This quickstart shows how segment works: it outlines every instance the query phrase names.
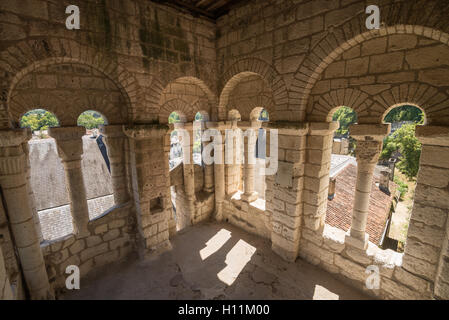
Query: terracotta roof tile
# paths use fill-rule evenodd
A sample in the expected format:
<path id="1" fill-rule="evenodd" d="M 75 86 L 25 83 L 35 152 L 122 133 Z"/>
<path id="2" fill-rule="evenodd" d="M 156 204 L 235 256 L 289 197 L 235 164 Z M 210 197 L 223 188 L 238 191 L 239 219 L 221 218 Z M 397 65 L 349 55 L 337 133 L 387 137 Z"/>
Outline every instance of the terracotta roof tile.
<path id="1" fill-rule="evenodd" d="M 346 231 L 350 229 L 357 173 L 357 166 L 350 164 L 336 176 L 336 187 L 334 199 L 327 202 L 326 223 L 332 226 Z M 381 191 L 375 183 L 376 177 L 372 181 L 372 190 L 370 196 L 369 212 L 368 214 L 366 230 L 369 236 L 369 240 L 375 244 L 379 244 L 390 210 L 394 192 L 388 195 Z M 390 190 L 394 190 L 395 184 L 390 181 Z"/>

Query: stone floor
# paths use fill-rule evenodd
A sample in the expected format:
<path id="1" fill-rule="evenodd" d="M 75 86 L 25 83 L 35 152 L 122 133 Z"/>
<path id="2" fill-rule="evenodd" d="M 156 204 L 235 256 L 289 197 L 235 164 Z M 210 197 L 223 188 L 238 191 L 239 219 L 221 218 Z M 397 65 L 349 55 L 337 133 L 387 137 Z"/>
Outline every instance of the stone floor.
<path id="1" fill-rule="evenodd" d="M 294 263 L 289 263 L 279 259 L 271 249 L 269 241 L 249 234 L 228 224 L 207 222 L 185 229 L 172 239 L 173 249 L 157 257 L 140 260 L 134 258 L 109 266 L 90 275 L 81 281 L 81 290 L 66 293 L 59 299 L 229 299 L 367 299 L 368 297 L 336 279 L 331 275 L 299 259 Z"/>

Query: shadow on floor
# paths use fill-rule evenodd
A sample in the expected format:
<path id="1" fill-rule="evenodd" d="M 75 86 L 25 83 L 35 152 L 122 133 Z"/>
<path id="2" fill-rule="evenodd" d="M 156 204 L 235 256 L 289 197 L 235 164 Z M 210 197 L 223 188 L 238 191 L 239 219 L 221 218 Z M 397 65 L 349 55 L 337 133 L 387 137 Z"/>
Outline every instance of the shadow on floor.
<path id="1" fill-rule="evenodd" d="M 293 263 L 283 261 L 273 252 L 269 241 L 247 233 L 229 224 L 207 222 L 182 230 L 171 240 L 173 249 L 154 258 L 142 260 L 132 257 L 122 262 L 114 264 L 90 274 L 81 281 L 81 290 L 65 293 L 60 299 L 237 299 L 367 299 L 367 296 L 336 279 L 330 274 L 300 259 Z"/>

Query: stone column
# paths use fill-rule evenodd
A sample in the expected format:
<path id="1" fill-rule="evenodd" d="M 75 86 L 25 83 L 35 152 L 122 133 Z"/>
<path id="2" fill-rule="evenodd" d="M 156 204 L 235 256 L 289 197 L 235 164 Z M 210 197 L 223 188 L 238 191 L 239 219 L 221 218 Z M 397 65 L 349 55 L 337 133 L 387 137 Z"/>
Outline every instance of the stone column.
<path id="1" fill-rule="evenodd" d="M 174 127 L 178 130 L 178 135 L 182 147 L 183 157 L 183 173 L 184 183 L 183 187 L 184 193 L 184 200 L 177 196 L 177 200 L 181 200 L 179 207 L 177 204 L 177 216 L 178 220 L 177 223 L 180 229 L 193 224 L 195 212 L 195 202 L 196 198 L 195 193 L 194 167 L 193 152 L 194 137 L 193 132 L 193 127 L 192 123 L 176 123 Z"/>
<path id="2" fill-rule="evenodd" d="M 258 130 L 260 127 L 260 122 L 255 121 L 248 125 L 239 125 L 243 132 L 244 156 L 244 168 L 243 172 L 244 176 L 244 191 L 241 197 L 242 201 L 251 202 L 257 200 L 258 195 L 254 188 L 255 174 L 255 167 L 256 159 L 255 150 L 257 139 Z"/>
<path id="3" fill-rule="evenodd" d="M 383 124 L 377 125 L 364 125 L 352 125 L 350 128 L 350 134 L 356 141 L 357 176 L 353 207 L 351 227 L 349 232 L 346 236 L 346 243 L 351 245 L 359 249 L 366 250 L 368 245 L 369 237 L 366 232 L 366 226 L 372 183 L 373 173 L 378 161 L 382 148 L 383 139 L 390 131 L 390 125 Z"/>
<path id="4" fill-rule="evenodd" d="M 437 126 L 416 126 L 416 136 L 422 144 L 422 149 L 420 159 L 420 164 L 414 198 L 414 202 L 410 220 L 406 244 L 402 261 L 402 267 L 406 270 L 433 283 L 435 297 L 439 299 L 449 299 L 449 188 L 449 127 Z"/>
<path id="5" fill-rule="evenodd" d="M 30 151 L 28 142 L 32 137 L 32 133 L 30 129 L 29 131 L 27 131 L 28 135 L 26 140 L 23 144 L 23 148 L 26 155 L 26 165 L 25 169 L 27 181 L 27 187 L 29 194 L 30 205 L 32 209 L 35 226 L 39 239 L 40 243 L 44 240 L 43 237 L 40 221 L 38 213 L 35 202 L 34 194 L 31 185 L 31 166 L 29 156 L 29 151 Z"/>
<path id="6" fill-rule="evenodd" d="M 23 147 L 24 142 L 28 139 L 27 131 L 22 129 L 15 130 L 0 130 L 0 183 L 6 204 L 6 209 L 9 217 L 9 221 L 21 263 L 24 277 L 32 299 L 50 299 L 54 297 L 50 287 L 43 257 L 40 245 L 39 237 L 36 230 L 29 198 L 30 194 L 27 188 L 26 167 L 27 157 Z"/>
<path id="7" fill-rule="evenodd" d="M 317 234 L 321 236 L 324 227 L 326 214 L 328 197 L 329 175 L 334 132 L 338 127 L 338 122 L 313 122 L 309 124 L 309 130 L 307 138 L 307 145 L 306 160 L 304 172 L 304 217 L 305 231 L 302 236 L 309 241 L 315 241 Z"/>
<path id="8" fill-rule="evenodd" d="M 223 122 L 207 122 L 207 128 L 215 131 L 216 134 L 221 136 L 221 141 L 219 141 L 218 138 L 212 138 L 218 141 L 214 141 L 214 159 L 220 159 L 220 161 L 214 161 L 213 167 L 214 169 L 214 179 L 215 201 L 215 205 L 214 218 L 218 221 L 222 221 L 223 217 L 223 204 L 225 197 L 225 175 L 224 152 L 225 134 L 226 124 Z"/>
<path id="9" fill-rule="evenodd" d="M 168 158 L 168 154 L 165 150 L 164 143 L 169 126 L 153 125 L 140 125 L 124 126 L 124 131 L 129 139 L 133 197 L 136 208 L 136 215 L 138 231 L 137 238 L 138 253 L 142 257 L 153 252 L 160 252 L 170 248 L 169 235 L 169 222 L 172 211 L 172 206 L 170 198 L 170 176 Z"/>
<path id="10" fill-rule="evenodd" d="M 266 176 L 267 185 L 266 196 L 266 211 L 272 215 L 272 229 L 271 238 L 273 251 L 287 261 L 295 261 L 299 252 L 299 245 L 303 216 L 303 205 L 302 201 L 303 187 L 303 178 L 304 166 L 306 155 L 306 135 L 308 131 L 308 124 L 304 123 L 301 124 L 269 123 L 270 138 L 270 146 L 269 150 L 270 158 L 270 163 L 275 150 L 272 148 L 277 147 L 278 155 L 278 164 L 277 171 L 274 176 Z M 274 130 L 278 130 L 278 139 L 277 146 L 273 135 Z"/>
<path id="11" fill-rule="evenodd" d="M 83 149 L 83 142 L 82 138 L 86 132 L 84 127 L 74 126 L 76 127 L 55 127 L 49 129 L 49 135 L 55 139 L 59 155 L 64 166 L 66 178 L 66 187 L 69 195 L 72 220 L 73 218 L 74 233 L 81 237 L 85 237 L 89 235 L 88 228 L 89 216 L 86 191 L 81 164 Z"/>
<path id="12" fill-rule="evenodd" d="M 214 165 L 212 164 L 204 164 L 204 191 L 211 193 L 214 191 Z M 202 142 L 203 150 L 211 143 L 212 143 L 212 138 L 211 141 Z M 202 129 L 206 129 L 206 125 L 203 121 L 202 124 Z"/>
<path id="13" fill-rule="evenodd" d="M 107 147 L 107 151 L 110 162 L 112 185 L 114 194 L 114 201 L 116 205 L 124 204 L 130 199 L 127 187 L 127 183 L 125 163 L 125 149 L 126 135 L 124 134 L 122 125 L 106 125 L 101 127 L 101 133 L 105 138 L 105 142 Z"/>

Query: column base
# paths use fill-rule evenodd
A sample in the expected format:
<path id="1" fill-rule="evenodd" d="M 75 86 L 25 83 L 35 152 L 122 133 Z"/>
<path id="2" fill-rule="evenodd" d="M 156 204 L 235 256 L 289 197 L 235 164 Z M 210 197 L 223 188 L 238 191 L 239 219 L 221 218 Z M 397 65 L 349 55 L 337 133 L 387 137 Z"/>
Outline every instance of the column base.
<path id="1" fill-rule="evenodd" d="M 365 251 L 368 248 L 369 236 L 366 232 L 364 235 L 364 239 L 362 239 L 356 238 L 350 235 L 350 231 L 348 231 L 345 236 L 345 244 L 349 245 L 351 246 Z"/>
<path id="2" fill-rule="evenodd" d="M 242 193 L 244 194 L 241 194 L 241 200 L 245 201 L 249 203 L 254 201 L 258 199 L 258 194 L 257 192 L 253 192 L 249 194 Z"/>

